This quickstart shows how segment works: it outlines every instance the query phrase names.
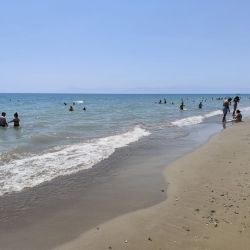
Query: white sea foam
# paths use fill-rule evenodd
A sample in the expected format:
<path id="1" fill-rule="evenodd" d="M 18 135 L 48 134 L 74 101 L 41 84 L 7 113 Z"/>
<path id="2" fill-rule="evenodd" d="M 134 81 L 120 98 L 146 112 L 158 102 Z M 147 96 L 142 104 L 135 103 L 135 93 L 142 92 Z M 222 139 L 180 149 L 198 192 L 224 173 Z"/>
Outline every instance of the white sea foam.
<path id="1" fill-rule="evenodd" d="M 246 113 L 250 112 L 250 107 L 243 107 L 245 108 L 241 108 L 240 111 L 243 112 L 248 112 Z"/>
<path id="2" fill-rule="evenodd" d="M 107 159 L 110 155 L 114 153 L 116 149 L 124 147 L 133 142 L 137 141 L 141 138 L 150 134 L 151 133 L 137 125 L 134 129 L 125 133 L 97 139 L 82 143 L 59 148 L 55 148 L 56 152 L 51 152 L 29 157 L 22 159 L 18 159 L 11 161 L 6 164 L 0 165 L 0 195 L 17 191 L 20 191 L 27 187 L 32 187 L 46 181 L 49 181 L 58 176 L 71 174 L 82 170 L 91 168 L 91 167 L 104 159 Z"/>
<path id="3" fill-rule="evenodd" d="M 198 124 L 202 122 L 204 118 L 203 116 L 193 116 L 185 118 L 172 122 L 172 124 L 179 127 L 191 125 Z"/>
<path id="4" fill-rule="evenodd" d="M 82 100 L 77 100 L 79 101 L 75 101 L 75 103 L 81 104 L 85 102 Z"/>
<path id="5" fill-rule="evenodd" d="M 213 117 L 213 116 L 222 115 L 223 114 L 222 110 L 217 110 L 213 111 L 203 116 L 206 118 Z"/>
<path id="6" fill-rule="evenodd" d="M 223 114 L 221 110 L 216 110 L 211 112 L 210 112 L 204 115 L 194 116 L 192 116 L 177 120 L 173 122 L 171 122 L 172 125 L 180 127 L 192 125 L 199 124 L 203 122 L 205 118 L 209 118 L 215 116 Z"/>

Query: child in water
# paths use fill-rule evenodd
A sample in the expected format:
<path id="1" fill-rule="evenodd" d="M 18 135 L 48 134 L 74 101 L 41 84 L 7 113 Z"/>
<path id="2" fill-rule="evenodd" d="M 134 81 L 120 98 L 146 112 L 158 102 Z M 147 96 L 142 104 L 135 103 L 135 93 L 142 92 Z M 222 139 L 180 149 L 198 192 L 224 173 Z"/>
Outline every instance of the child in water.
<path id="1" fill-rule="evenodd" d="M 14 119 L 13 120 L 8 122 L 9 123 L 13 122 L 14 123 L 14 127 L 19 127 L 20 125 L 20 120 L 18 116 L 18 115 L 17 111 L 14 115 Z"/>
<path id="2" fill-rule="evenodd" d="M 241 122 L 242 120 L 242 115 L 240 111 L 241 110 L 236 110 L 235 115 L 233 119 L 234 122 Z"/>

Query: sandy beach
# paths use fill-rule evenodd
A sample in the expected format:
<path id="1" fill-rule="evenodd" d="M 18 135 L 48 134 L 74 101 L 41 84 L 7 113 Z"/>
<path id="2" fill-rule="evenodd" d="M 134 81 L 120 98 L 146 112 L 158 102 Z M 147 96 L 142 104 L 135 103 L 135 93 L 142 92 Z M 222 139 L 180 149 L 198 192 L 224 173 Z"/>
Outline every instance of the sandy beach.
<path id="1" fill-rule="evenodd" d="M 249 249 L 250 239 L 250 166 L 250 122 L 246 121 L 241 123 L 235 124 L 210 139 L 206 144 L 189 154 L 176 161 L 166 168 L 165 174 L 168 185 L 167 192 L 167 199 L 156 206 L 134 212 L 115 218 L 88 231 L 75 240 L 56 248 L 57 250 L 82 249 L 94 250 L 103 249 L 184 249 Z M 159 190 L 160 193 L 166 190 Z"/>

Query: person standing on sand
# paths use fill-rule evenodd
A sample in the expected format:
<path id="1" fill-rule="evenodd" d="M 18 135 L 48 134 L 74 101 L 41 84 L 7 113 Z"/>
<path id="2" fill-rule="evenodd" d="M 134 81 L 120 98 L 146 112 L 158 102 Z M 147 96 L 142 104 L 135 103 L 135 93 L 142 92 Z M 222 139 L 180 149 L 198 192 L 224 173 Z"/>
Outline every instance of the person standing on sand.
<path id="1" fill-rule="evenodd" d="M 225 101 L 223 103 L 223 117 L 222 122 L 226 122 L 226 116 L 229 111 L 230 113 L 230 103 L 232 99 L 233 98 L 228 97 L 230 98 L 225 99 Z"/>
<path id="2" fill-rule="evenodd" d="M 20 125 L 20 120 L 18 116 L 18 115 L 17 111 L 14 115 L 14 119 L 8 122 L 9 123 L 13 122 L 14 123 L 14 127 L 19 127 Z"/>
<path id="3" fill-rule="evenodd" d="M 3 111 L 0 117 L 0 126 L 3 127 L 8 127 L 8 124 L 5 117 L 6 115 L 5 111 L 4 113 Z"/>

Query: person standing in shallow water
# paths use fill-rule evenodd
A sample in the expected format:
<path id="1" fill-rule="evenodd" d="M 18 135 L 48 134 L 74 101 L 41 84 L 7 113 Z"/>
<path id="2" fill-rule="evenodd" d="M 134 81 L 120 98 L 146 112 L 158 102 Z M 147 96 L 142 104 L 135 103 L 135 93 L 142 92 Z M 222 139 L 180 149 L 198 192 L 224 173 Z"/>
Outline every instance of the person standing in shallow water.
<path id="1" fill-rule="evenodd" d="M 20 125 L 20 120 L 18 116 L 18 115 L 17 111 L 14 115 L 14 119 L 8 122 L 8 123 L 12 123 L 13 122 L 14 123 L 14 127 L 19 127 Z"/>
<path id="2" fill-rule="evenodd" d="M 181 110 L 183 110 L 185 105 L 184 104 L 183 99 L 181 99 L 180 111 Z"/>
<path id="3" fill-rule="evenodd" d="M 8 124 L 5 117 L 6 115 L 5 111 L 4 113 L 3 111 L 0 117 L 0 126 L 3 127 L 8 127 Z"/>
<path id="4" fill-rule="evenodd" d="M 234 117 L 235 115 L 235 113 L 237 109 L 237 105 L 240 100 L 239 96 L 236 96 L 236 98 L 235 96 L 233 100 L 234 104 L 234 108 L 232 116 Z"/>
<path id="5" fill-rule="evenodd" d="M 230 103 L 232 99 L 233 98 L 227 98 L 229 99 L 225 99 L 225 101 L 223 103 L 223 115 L 222 122 L 226 122 L 226 116 L 229 111 L 230 113 Z"/>

